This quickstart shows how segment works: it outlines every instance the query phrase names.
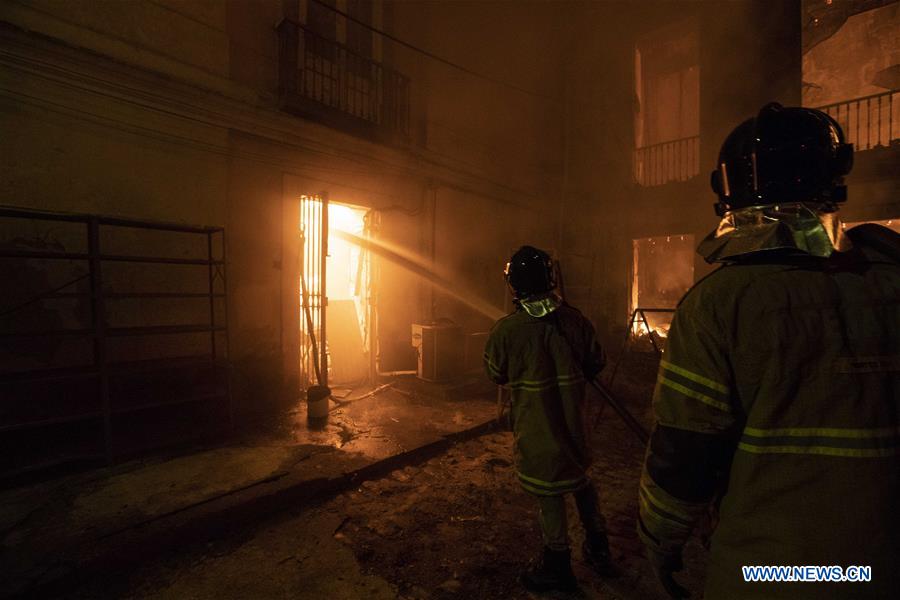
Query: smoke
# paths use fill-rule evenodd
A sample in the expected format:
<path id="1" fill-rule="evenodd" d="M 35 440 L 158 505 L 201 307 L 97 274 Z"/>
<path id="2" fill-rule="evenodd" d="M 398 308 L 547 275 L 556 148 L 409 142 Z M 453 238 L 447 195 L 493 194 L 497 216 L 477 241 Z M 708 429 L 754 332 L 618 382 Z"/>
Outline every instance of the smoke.
<path id="1" fill-rule="evenodd" d="M 334 234 L 344 240 L 354 244 L 386 260 L 427 281 L 443 292 L 451 296 L 477 312 L 494 320 L 501 318 L 505 313 L 500 309 L 481 297 L 476 293 L 451 280 L 449 276 L 428 264 L 424 259 L 402 248 L 369 238 L 365 238 L 343 231 L 335 230 Z"/>

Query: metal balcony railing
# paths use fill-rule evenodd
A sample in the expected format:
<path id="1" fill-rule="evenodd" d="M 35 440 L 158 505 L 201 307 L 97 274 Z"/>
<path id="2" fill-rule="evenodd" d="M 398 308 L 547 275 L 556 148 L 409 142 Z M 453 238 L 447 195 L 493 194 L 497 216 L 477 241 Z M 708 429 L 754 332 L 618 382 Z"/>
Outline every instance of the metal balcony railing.
<path id="1" fill-rule="evenodd" d="M 848 141 L 854 144 L 855 151 L 860 151 L 890 146 L 893 141 L 900 140 L 900 99 L 894 100 L 900 93 L 899 89 L 823 106 L 818 108 L 835 118 L 843 129 Z"/>
<path id="2" fill-rule="evenodd" d="M 323 37 L 302 24 L 289 20 L 284 20 L 278 25 L 280 70 L 279 83 L 285 109 L 356 133 L 409 137 L 410 86 L 408 77 L 367 57 L 359 55 L 341 43 Z"/>
<path id="3" fill-rule="evenodd" d="M 675 181 L 685 181 L 699 174 L 699 136 L 693 136 L 655 144 L 635 149 L 633 162 L 634 178 L 639 185 L 646 186 L 655 186 Z"/>

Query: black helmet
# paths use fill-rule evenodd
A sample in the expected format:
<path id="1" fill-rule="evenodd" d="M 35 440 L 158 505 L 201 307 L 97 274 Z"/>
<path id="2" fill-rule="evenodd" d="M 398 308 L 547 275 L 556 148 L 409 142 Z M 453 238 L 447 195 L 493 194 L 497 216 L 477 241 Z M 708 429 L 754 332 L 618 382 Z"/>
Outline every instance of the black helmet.
<path id="1" fill-rule="evenodd" d="M 831 116 L 818 110 L 796 107 L 783 107 L 777 103 L 770 103 L 762 108 L 757 117 L 749 119 L 734 129 L 724 142 L 719 153 L 717 169 L 711 173 L 711 188 L 720 197 L 715 210 L 721 216 L 728 210 L 751 206 L 798 202 L 813 202 L 832 206 L 846 200 L 846 188 L 843 184 L 843 176 L 850 172 L 853 161 L 853 145 L 845 142 L 841 128 Z"/>
<path id="2" fill-rule="evenodd" d="M 515 252 L 506 266 L 504 273 L 508 284 L 512 289 L 517 299 L 521 299 L 538 294 L 551 291 L 556 287 L 556 281 L 552 259 L 547 252 L 531 246 L 523 246 Z"/>

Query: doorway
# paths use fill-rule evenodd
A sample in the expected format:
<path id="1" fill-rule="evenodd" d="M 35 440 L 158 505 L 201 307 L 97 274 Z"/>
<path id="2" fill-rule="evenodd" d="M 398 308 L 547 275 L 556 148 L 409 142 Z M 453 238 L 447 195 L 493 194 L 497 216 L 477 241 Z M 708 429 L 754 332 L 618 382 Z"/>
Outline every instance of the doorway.
<path id="1" fill-rule="evenodd" d="M 632 334 L 638 336 L 646 335 L 654 332 L 661 337 L 666 337 L 670 325 L 674 309 L 684 294 L 690 289 L 694 282 L 694 236 L 690 234 L 680 234 L 634 239 L 631 281 L 630 308 L 629 314 L 634 315 L 635 309 L 644 309 L 641 315 L 642 321 L 631 320 Z"/>
<path id="2" fill-rule="evenodd" d="M 349 386 L 363 382 L 369 378 L 369 349 L 371 345 L 370 302 L 370 258 L 365 250 L 341 237 L 335 232 L 345 232 L 360 237 L 368 236 L 366 209 L 346 204 L 329 201 L 325 194 L 314 196 L 302 196 L 300 211 L 300 242 L 301 254 L 300 287 L 301 384 L 306 388 L 313 384 Z"/>

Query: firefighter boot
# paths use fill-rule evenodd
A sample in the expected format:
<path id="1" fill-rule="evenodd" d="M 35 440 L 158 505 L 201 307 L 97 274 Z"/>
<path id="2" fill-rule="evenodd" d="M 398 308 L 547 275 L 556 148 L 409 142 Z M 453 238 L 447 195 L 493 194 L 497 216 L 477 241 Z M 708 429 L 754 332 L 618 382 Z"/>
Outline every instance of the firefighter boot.
<path id="1" fill-rule="evenodd" d="M 619 571 L 615 566 L 612 561 L 607 537 L 605 533 L 588 533 L 582 546 L 583 559 L 600 577 L 615 577 L 619 575 Z"/>
<path id="2" fill-rule="evenodd" d="M 545 547 L 541 558 L 533 563 L 529 570 L 520 576 L 521 583 L 528 591 L 537 593 L 553 591 L 572 592 L 577 589 L 577 581 L 572 570 L 569 550 L 555 550 Z"/>

